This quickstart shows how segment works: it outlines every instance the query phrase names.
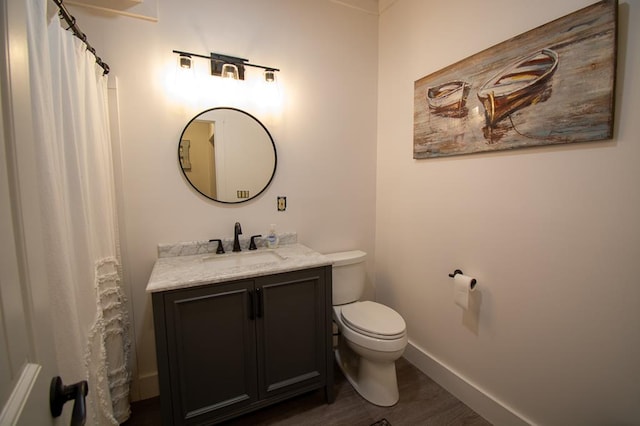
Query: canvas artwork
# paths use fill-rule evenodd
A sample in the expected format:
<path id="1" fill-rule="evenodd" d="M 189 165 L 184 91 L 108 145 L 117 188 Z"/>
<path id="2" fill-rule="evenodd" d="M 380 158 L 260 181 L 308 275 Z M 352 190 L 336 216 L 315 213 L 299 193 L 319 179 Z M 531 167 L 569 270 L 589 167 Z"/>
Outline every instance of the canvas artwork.
<path id="1" fill-rule="evenodd" d="M 414 159 L 430 158 L 553 144 L 561 144 L 608 139 L 612 138 L 616 55 L 617 0 L 604 0 L 499 44 L 416 81 L 414 87 Z"/>

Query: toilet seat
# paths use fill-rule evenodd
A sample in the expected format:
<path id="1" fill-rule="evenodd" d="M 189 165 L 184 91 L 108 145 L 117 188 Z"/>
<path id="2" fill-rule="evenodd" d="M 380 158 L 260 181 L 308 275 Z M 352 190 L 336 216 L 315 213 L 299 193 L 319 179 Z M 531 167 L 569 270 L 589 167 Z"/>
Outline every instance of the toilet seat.
<path id="1" fill-rule="evenodd" d="M 384 305 L 370 301 L 361 301 L 342 306 L 341 313 L 341 318 L 346 326 L 358 333 L 381 340 L 392 340 L 402 338 L 406 331 L 406 324 L 403 318 L 394 310 Z"/>

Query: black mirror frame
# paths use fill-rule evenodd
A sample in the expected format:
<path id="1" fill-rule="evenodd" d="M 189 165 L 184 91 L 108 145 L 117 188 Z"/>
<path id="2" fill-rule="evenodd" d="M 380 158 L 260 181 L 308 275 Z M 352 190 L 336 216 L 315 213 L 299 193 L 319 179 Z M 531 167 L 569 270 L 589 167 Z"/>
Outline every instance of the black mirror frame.
<path id="1" fill-rule="evenodd" d="M 213 201 L 225 204 L 240 204 L 245 203 L 254 199 L 261 195 L 270 185 L 274 178 L 277 167 L 278 159 L 276 146 L 273 138 L 271 134 L 264 124 L 253 115 L 240 109 L 231 107 L 215 107 L 200 112 L 187 123 L 181 133 L 178 143 L 178 165 L 184 178 L 192 188 L 205 197 Z M 269 139 L 272 145 L 274 154 L 274 163 L 272 173 L 268 181 L 261 190 L 254 195 L 246 199 L 239 201 L 225 201 L 216 199 L 204 193 L 193 184 L 186 174 L 184 168 L 182 167 L 180 155 L 180 147 L 185 133 L 190 124 L 203 114 L 210 112 L 215 110 L 232 110 L 243 114 L 254 120 L 262 127 Z"/>

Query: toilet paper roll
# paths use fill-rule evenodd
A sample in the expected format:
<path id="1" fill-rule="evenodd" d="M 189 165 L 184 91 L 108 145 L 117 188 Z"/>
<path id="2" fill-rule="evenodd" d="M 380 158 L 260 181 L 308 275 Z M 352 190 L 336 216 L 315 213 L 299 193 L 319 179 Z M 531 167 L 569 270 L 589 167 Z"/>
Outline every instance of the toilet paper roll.
<path id="1" fill-rule="evenodd" d="M 469 306 L 469 293 L 474 291 L 476 284 L 476 280 L 472 277 L 467 276 L 462 274 L 456 274 L 454 277 L 454 300 L 457 305 L 466 310 Z"/>

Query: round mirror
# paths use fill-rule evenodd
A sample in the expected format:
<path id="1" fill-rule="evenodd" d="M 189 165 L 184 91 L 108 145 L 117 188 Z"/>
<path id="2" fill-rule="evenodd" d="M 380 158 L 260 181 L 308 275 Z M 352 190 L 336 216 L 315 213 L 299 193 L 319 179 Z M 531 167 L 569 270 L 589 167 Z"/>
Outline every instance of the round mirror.
<path id="1" fill-rule="evenodd" d="M 178 148 L 179 164 L 186 179 L 199 193 L 213 200 L 224 203 L 240 203 L 253 199 L 267 188 L 274 176 L 277 162 L 275 143 L 265 126 L 253 116 L 241 110 L 230 108 L 212 108 L 201 113 L 189 121 L 181 135 Z"/>

